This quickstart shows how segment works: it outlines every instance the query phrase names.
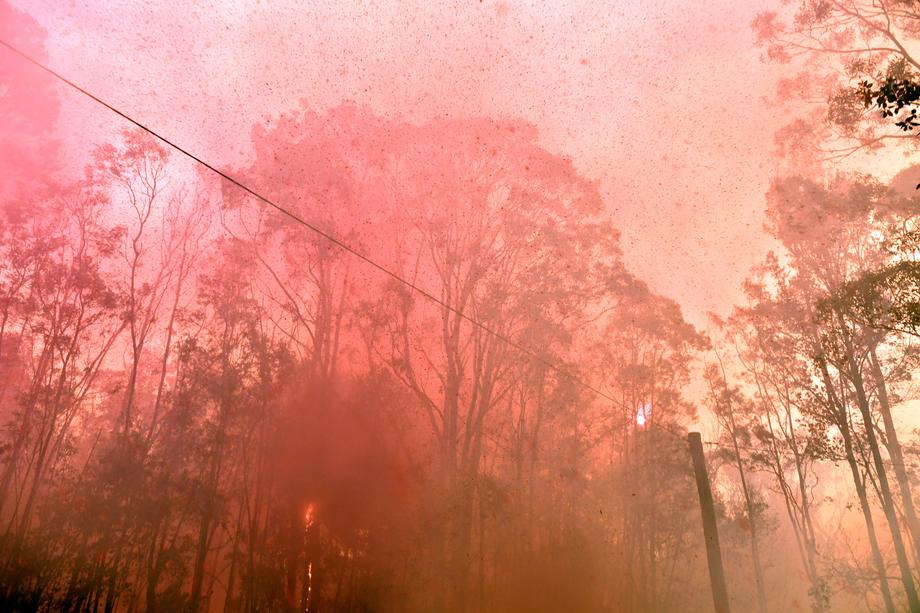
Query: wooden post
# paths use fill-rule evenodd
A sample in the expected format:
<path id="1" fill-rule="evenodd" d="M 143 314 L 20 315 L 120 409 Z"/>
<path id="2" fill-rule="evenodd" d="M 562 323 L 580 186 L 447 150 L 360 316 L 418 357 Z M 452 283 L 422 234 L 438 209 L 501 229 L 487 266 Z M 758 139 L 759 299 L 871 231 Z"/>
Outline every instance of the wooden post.
<path id="1" fill-rule="evenodd" d="M 722 561 L 712 494 L 703 452 L 701 436 L 699 432 L 690 432 L 687 437 L 694 468 L 700 503 L 712 591 L 716 613 L 730 613 L 729 604 Z"/>

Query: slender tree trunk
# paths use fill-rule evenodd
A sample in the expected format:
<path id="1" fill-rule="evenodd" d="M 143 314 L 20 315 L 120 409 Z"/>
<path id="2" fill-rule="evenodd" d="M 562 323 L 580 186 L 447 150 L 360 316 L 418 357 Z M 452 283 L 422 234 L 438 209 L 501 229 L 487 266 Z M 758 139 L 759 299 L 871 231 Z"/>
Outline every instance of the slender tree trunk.
<path id="1" fill-rule="evenodd" d="M 896 612 L 888 582 L 886 569 L 877 538 L 865 485 L 862 479 L 858 462 L 853 451 L 852 443 L 848 432 L 844 437 L 845 451 L 854 481 L 867 530 L 867 534 L 873 558 L 880 580 L 880 588 L 887 613 L 892 613 Z"/>
<path id="2" fill-rule="evenodd" d="M 738 443 L 733 410 L 729 407 L 730 434 L 735 453 L 736 465 L 740 477 L 747 515 L 750 527 L 750 537 L 749 541 L 752 557 L 757 592 L 758 608 L 761 613 L 767 613 L 767 604 L 759 546 L 753 499 L 748 482 L 746 471 L 744 467 Z"/>
<path id="3" fill-rule="evenodd" d="M 852 352 L 849 351 L 848 362 L 853 385 L 855 389 L 857 400 L 862 416 L 867 440 L 873 460 L 880 489 L 882 501 L 882 507 L 889 524 L 893 544 L 910 610 L 914 612 L 920 612 L 920 602 L 913 579 L 912 571 L 903 540 L 888 481 L 887 474 L 880 451 L 868 402 L 863 385 L 862 377 Z"/>
<path id="4" fill-rule="evenodd" d="M 190 594 L 190 608 L 193 613 L 197 613 L 200 609 L 201 605 L 205 566 L 209 548 L 211 529 L 211 511 L 207 509 L 200 521 L 198 531 L 198 537 L 193 568 L 193 573 Z"/>
<path id="5" fill-rule="evenodd" d="M 872 347 L 869 354 L 871 370 L 879 398 L 879 409 L 884 423 L 886 443 L 901 496 L 903 510 L 913 545 L 915 562 L 920 563 L 920 526 L 913 501 L 910 483 L 906 470 L 902 450 L 892 416 L 890 403 L 884 378 L 874 347 Z"/>
<path id="6" fill-rule="evenodd" d="M 772 461 L 772 470 L 783 495 L 784 506 L 794 533 L 801 562 L 811 585 L 810 591 L 813 613 L 824 613 L 827 608 L 824 596 L 825 587 L 819 573 L 816 559 L 817 553 L 811 520 L 802 459 L 796 443 L 791 417 L 789 415 L 789 444 L 796 467 L 797 485 L 799 500 L 798 505 L 791 487 L 785 475 L 779 449 L 776 448 L 775 442 L 771 445 Z M 772 417 L 768 415 L 767 421 L 772 441 L 776 440 Z M 780 419 L 777 412 L 775 418 Z"/>
<path id="7" fill-rule="evenodd" d="M 822 358 L 817 361 L 822 374 L 823 383 L 828 396 L 831 412 L 836 415 L 836 421 L 843 440 L 846 458 L 849 465 L 865 522 L 867 534 L 873 558 L 879 578 L 880 590 L 887 613 L 894 613 L 895 609 L 887 577 L 887 570 L 882 556 L 877 537 L 865 485 L 861 475 L 859 465 L 854 453 L 852 435 L 850 430 L 845 408 L 841 403 L 835 391 L 828 370 L 826 361 Z"/>

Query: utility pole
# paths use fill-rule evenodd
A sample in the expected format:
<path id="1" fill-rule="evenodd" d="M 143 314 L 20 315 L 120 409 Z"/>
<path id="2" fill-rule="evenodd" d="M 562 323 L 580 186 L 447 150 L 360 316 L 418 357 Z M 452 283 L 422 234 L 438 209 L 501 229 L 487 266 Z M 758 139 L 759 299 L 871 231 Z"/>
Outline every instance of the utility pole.
<path id="1" fill-rule="evenodd" d="M 712 494 L 703 452 L 701 436 L 699 432 L 690 432 L 687 437 L 694 468 L 700 503 L 712 591 L 716 613 L 730 613 L 729 604 L 722 561 Z"/>

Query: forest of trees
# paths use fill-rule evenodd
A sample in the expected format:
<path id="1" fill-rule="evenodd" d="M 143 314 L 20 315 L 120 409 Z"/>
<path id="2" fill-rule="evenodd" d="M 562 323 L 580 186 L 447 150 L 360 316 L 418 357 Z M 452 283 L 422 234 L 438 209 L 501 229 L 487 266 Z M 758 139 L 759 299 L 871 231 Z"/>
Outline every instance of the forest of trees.
<path id="1" fill-rule="evenodd" d="M 540 145 L 536 128 L 524 121 L 477 118 L 405 122 L 347 102 L 320 113 L 305 106 L 253 126 L 250 162 L 227 171 L 263 199 L 204 169 L 138 127 L 87 146 L 80 173 L 57 170 L 53 121 L 59 109 L 54 84 L 7 52 L 0 59 L 0 157 L 11 162 L 0 191 L 0 611 L 130 612 L 379 611 L 707 611 L 712 605 L 697 489 L 684 438 L 689 429 L 703 430 L 732 602 L 735 611 L 920 611 L 920 445 L 914 377 L 920 369 L 920 170 L 907 169 L 892 182 L 833 165 L 842 157 L 892 144 L 911 152 L 920 10 L 914 1 L 804 0 L 761 15 L 753 25 L 766 59 L 790 68 L 776 102 L 800 113 L 777 137 L 780 168 L 763 199 L 767 230 L 778 246 L 747 276 L 744 301 L 701 331 L 686 321 L 677 302 L 655 293 L 623 264 L 619 233 L 597 183 L 577 171 L 571 160 Z M 43 59 L 43 32 L 35 21 L 0 1 L 0 35 Z"/>

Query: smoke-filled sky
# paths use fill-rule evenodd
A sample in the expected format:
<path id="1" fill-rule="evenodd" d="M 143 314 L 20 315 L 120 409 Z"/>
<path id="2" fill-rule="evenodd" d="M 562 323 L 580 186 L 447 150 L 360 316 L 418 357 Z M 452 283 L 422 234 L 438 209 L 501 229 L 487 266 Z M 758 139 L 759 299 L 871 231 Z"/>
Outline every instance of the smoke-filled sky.
<path id="1" fill-rule="evenodd" d="M 117 115 L 0 48 L 0 418 L 0 609 L 137 610 L 623 611 L 710 610 L 706 549 L 715 541 L 700 530 L 697 485 L 683 437 L 687 429 L 702 433 L 734 609 L 756 610 L 919 610 L 920 519 L 913 490 L 920 464 L 916 300 L 917 213 L 910 145 L 871 151 L 873 134 L 909 138 L 845 88 L 827 98 L 842 65 L 834 53 L 861 58 L 851 73 L 881 70 L 860 91 L 920 79 L 920 62 L 904 50 L 920 41 L 920 8 L 892 16 L 872 0 L 849 4 L 775 0 L 444 0 L 9 0 L 28 20 L 0 0 L 0 40 L 22 48 L 137 122 L 245 182 L 296 216 L 353 246 L 358 262 L 299 225 L 216 181 L 201 180 L 190 163 Z M 865 148 L 845 160 L 818 160 L 836 128 Z M 798 149 L 775 136 L 806 113 L 804 127 L 821 133 Z M 743 302 L 742 282 L 766 261 L 749 292 L 752 305 L 720 329 L 707 315 L 728 315 Z M 898 178 L 905 190 L 885 194 L 863 176 L 834 177 L 837 169 Z M 770 10 L 787 14 L 757 21 L 775 61 L 763 62 L 750 23 Z M 818 51 L 782 65 L 778 55 L 813 45 Z M 614 224 L 599 218 L 599 192 Z"/>
<path id="2" fill-rule="evenodd" d="M 347 99 L 369 106 L 375 113 L 421 121 L 435 115 L 521 118 L 536 125 L 546 148 L 573 158 L 580 172 L 597 180 L 620 229 L 627 265 L 657 291 L 678 300 L 693 323 L 704 324 L 707 310 L 724 314 L 739 298 L 739 286 L 750 266 L 761 259 L 771 242 L 762 230 L 763 193 L 772 174 L 773 132 L 789 118 L 769 102 L 780 67 L 762 63 L 748 24 L 765 7 L 761 1 L 680 1 L 527 3 L 499 1 L 443 3 L 339 3 L 261 2 L 233 5 L 192 2 L 156 2 L 149 5 L 28 0 L 17 4 L 49 30 L 49 60 L 55 68 L 143 122 L 217 164 L 236 163 L 247 153 L 252 125 L 302 104 L 320 112 Z M 63 101 L 61 129 L 71 147 L 100 140 L 86 135 L 122 126 L 107 112 L 68 92 Z"/>

